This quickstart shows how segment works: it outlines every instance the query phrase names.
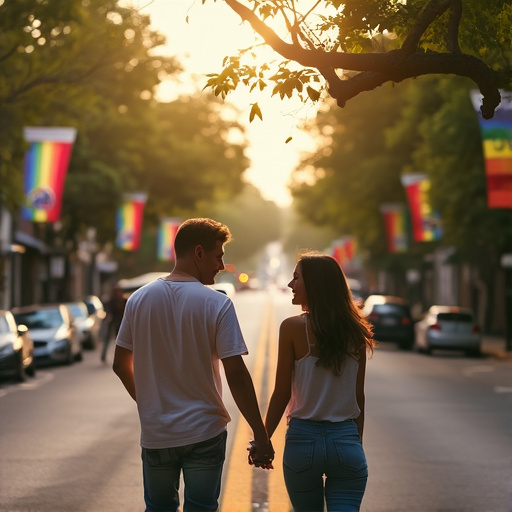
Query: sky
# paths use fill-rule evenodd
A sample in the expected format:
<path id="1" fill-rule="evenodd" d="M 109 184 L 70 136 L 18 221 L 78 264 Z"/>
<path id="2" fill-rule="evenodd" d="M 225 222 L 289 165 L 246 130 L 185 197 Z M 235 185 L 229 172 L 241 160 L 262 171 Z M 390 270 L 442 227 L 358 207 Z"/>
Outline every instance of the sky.
<path id="1" fill-rule="evenodd" d="M 167 37 L 167 45 L 156 48 L 159 54 L 177 55 L 185 70 L 177 85 L 174 80 L 160 86 L 159 97 L 163 100 L 172 100 L 180 94 L 192 93 L 203 88 L 206 82 L 208 73 L 220 72 L 225 55 L 236 55 L 238 49 L 245 48 L 255 43 L 254 33 L 247 23 L 242 24 L 240 19 L 224 2 L 209 0 L 203 5 L 201 0 L 126 0 L 123 4 L 129 4 L 150 16 L 152 27 Z M 246 153 L 251 163 L 244 177 L 260 190 L 264 198 L 275 202 L 280 206 L 287 207 L 292 201 L 286 184 L 303 151 L 311 151 L 314 147 L 312 139 L 299 129 L 304 120 L 315 118 L 316 112 L 315 107 L 289 100 L 281 101 L 278 95 L 272 99 L 269 92 L 251 93 L 243 89 L 227 96 L 227 101 L 236 105 L 241 111 L 238 121 L 246 127 L 246 136 L 249 146 Z M 263 121 L 258 118 L 249 123 L 250 105 L 256 101 L 263 112 Z"/>

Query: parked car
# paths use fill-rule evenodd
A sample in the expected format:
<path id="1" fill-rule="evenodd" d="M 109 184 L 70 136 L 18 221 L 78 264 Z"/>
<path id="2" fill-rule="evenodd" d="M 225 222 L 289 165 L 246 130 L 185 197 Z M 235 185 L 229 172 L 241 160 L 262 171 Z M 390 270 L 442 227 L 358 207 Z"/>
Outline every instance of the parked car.
<path id="1" fill-rule="evenodd" d="M 20 382 L 25 381 L 25 375 L 35 376 L 36 371 L 34 353 L 34 344 L 28 332 L 28 328 L 24 325 L 17 323 L 13 315 L 10 311 L 0 310 L 0 375 L 4 376 L 13 377 Z"/>
<path id="2" fill-rule="evenodd" d="M 104 320 L 106 316 L 105 306 L 99 297 L 91 295 L 84 300 L 87 307 L 92 334 L 91 343 L 87 344 L 85 348 L 94 349 L 97 345 L 101 343 L 102 328 Z"/>
<path id="3" fill-rule="evenodd" d="M 362 314 L 372 325 L 375 340 L 385 342 L 396 342 L 401 350 L 411 350 L 414 344 L 414 325 L 408 301 L 398 297 L 386 295 L 370 295 L 365 301 L 362 310 Z"/>
<path id="4" fill-rule="evenodd" d="M 236 294 L 236 290 L 235 286 L 231 283 L 227 282 L 219 282 L 207 286 L 213 289 L 226 295 L 232 299 L 235 295 Z"/>
<path id="5" fill-rule="evenodd" d="M 82 301 L 77 301 L 73 302 L 66 302 L 65 304 L 70 310 L 73 315 L 77 326 L 81 334 L 81 343 L 84 348 L 94 348 L 99 341 L 99 330 L 95 330 L 94 320 L 90 318 L 88 309 L 86 303 Z"/>
<path id="6" fill-rule="evenodd" d="M 481 349 L 481 336 L 480 331 L 475 321 L 474 315 L 471 309 L 455 306 L 449 306 L 435 305 L 430 308 L 421 321 L 416 324 L 416 337 L 415 348 L 419 351 L 430 353 L 435 349 L 462 350 L 472 356 L 479 356 Z"/>
<path id="7" fill-rule="evenodd" d="M 68 307 L 63 304 L 45 304 L 43 305 L 35 305 L 13 308 L 12 311 L 17 322 L 26 325 L 34 343 L 34 354 L 37 365 L 56 363 L 72 364 L 75 360 L 82 361 L 82 351 L 81 336 L 72 313 Z"/>

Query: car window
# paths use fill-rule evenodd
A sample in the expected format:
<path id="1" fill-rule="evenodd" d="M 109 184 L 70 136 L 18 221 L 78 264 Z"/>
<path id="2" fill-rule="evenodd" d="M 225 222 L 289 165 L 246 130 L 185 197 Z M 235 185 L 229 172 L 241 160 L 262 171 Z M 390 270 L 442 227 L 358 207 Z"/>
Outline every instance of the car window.
<path id="1" fill-rule="evenodd" d="M 2 315 L 1 317 L 0 315 L 0 334 L 5 334 L 10 332 L 9 324 L 8 323 L 6 317 Z"/>
<path id="2" fill-rule="evenodd" d="M 44 328 L 54 328 L 59 327 L 62 323 L 62 317 L 59 310 L 55 309 L 45 309 L 43 310 L 39 310 L 23 313 L 19 313 L 15 315 L 17 323 L 26 325 L 29 329 Z"/>
<path id="3" fill-rule="evenodd" d="M 461 322 L 470 323 L 474 322 L 473 321 L 472 315 L 468 313 L 439 313 L 437 316 L 438 321 Z"/>
<path id="4" fill-rule="evenodd" d="M 373 306 L 373 312 L 380 314 L 388 314 L 404 316 L 410 316 L 409 308 L 405 306 L 401 305 L 393 304 L 379 304 Z"/>
<path id="5" fill-rule="evenodd" d="M 68 308 L 69 308 L 74 317 L 86 317 L 87 315 L 86 308 L 83 308 L 81 305 L 77 304 L 68 304 Z"/>

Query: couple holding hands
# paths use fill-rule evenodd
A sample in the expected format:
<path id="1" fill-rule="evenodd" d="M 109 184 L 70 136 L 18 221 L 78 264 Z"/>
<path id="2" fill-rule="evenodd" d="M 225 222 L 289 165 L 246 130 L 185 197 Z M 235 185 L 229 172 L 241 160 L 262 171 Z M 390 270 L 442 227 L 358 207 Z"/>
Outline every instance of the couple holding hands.
<path id="1" fill-rule="evenodd" d="M 294 511 L 313 512 L 325 510 L 340 512 L 358 511 L 365 491 L 368 472 L 362 441 L 364 421 L 364 384 L 367 354 L 373 350 L 371 330 L 354 303 L 344 275 L 335 259 L 320 253 L 306 253 L 299 257 L 289 284 L 293 294 L 292 303 L 301 306 L 304 313 L 284 319 L 280 327 L 277 369 L 274 388 L 265 420 L 261 417 L 252 380 L 242 357 L 247 351 L 233 304 L 228 297 L 205 286 L 213 283 L 217 273 L 224 270 L 224 246 L 232 237 L 226 226 L 211 219 L 199 218 L 186 220 L 177 231 L 174 244 L 176 263 L 170 274 L 137 290 L 128 300 L 116 343 L 113 369 L 136 404 L 140 418 L 144 496 L 147 511 L 178 511 L 180 475 L 184 478 L 184 512 L 218 510 L 229 417 L 222 400 L 220 362 L 236 405 L 253 430 L 254 438 L 249 448 L 249 464 L 271 470 L 274 453 L 270 440 L 284 413 L 288 420 L 283 462 L 285 483 Z"/>

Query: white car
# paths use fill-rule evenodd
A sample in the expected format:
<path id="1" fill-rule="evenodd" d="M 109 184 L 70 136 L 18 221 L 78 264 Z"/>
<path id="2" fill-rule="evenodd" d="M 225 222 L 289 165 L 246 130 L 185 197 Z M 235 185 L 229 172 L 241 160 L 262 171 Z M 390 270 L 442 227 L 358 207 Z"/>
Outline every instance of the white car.
<path id="1" fill-rule="evenodd" d="M 481 349 L 481 336 L 480 331 L 475 321 L 472 309 L 455 306 L 449 306 L 435 305 L 430 308 L 421 321 L 418 322 L 415 327 L 415 347 L 419 352 L 431 353 L 432 350 L 440 349 L 451 350 L 461 350 L 472 356 L 479 356 Z"/>
<path id="2" fill-rule="evenodd" d="M 37 365 L 57 363 L 71 364 L 75 361 L 82 361 L 82 351 L 81 336 L 73 316 L 68 307 L 63 304 L 45 304 L 43 305 L 35 305 L 13 308 L 12 311 L 17 323 L 27 326 L 34 345 L 34 355 Z"/>

